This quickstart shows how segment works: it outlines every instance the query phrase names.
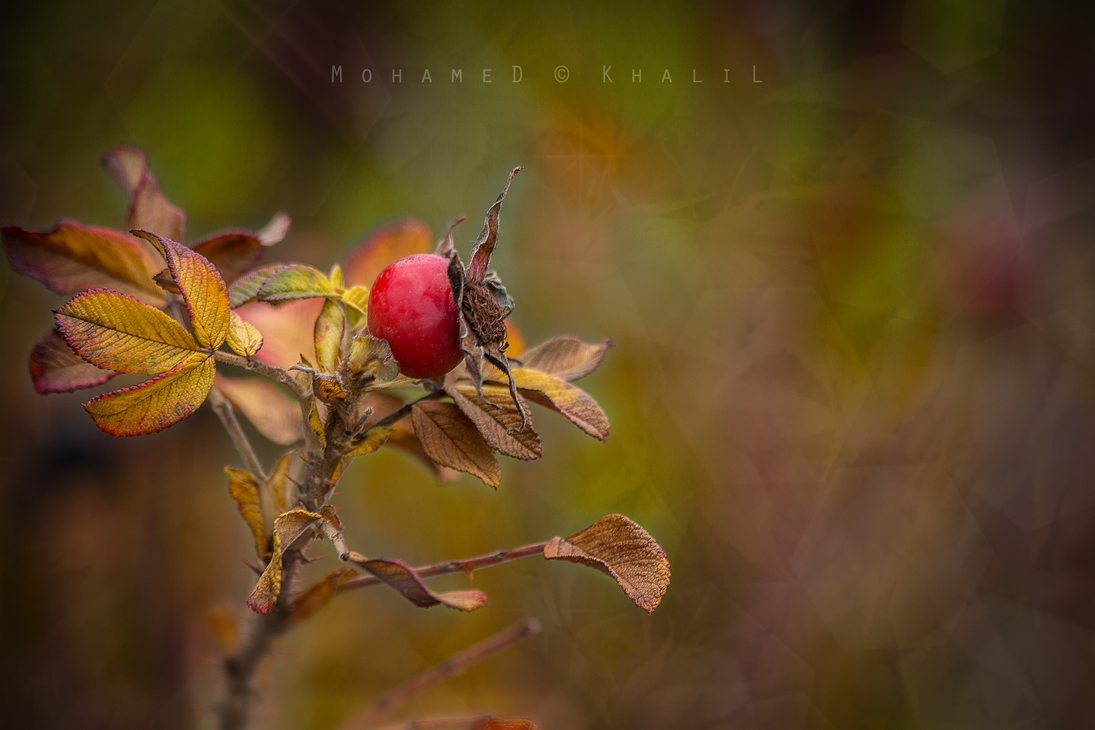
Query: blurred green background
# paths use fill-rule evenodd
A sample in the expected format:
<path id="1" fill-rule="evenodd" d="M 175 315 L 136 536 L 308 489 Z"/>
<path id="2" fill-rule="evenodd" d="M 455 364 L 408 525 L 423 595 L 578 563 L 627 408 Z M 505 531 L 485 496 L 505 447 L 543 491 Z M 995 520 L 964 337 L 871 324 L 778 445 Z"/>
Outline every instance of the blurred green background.
<path id="1" fill-rule="evenodd" d="M 661 607 L 648 618 L 602 574 L 532 559 L 476 573 L 492 605 L 471 615 L 418 609 L 383 589 L 347 594 L 283 640 L 263 684 L 262 728 L 332 728 L 412 673 L 530 614 L 545 625 L 541 635 L 414 699 L 396 718 L 483 712 L 534 719 L 544 728 L 1016 728 L 1093 726 L 1095 668 L 1095 339 L 1095 176 L 1093 14 L 999 0 L 724 4 L 645 3 L 532 9 L 509 3 L 388 5 L 293 2 L 87 2 L 12 5 L 0 14 L 0 219 L 46 228 L 62 217 L 120 228 L 127 204 L 96 160 L 121 141 L 144 147 L 167 195 L 187 210 L 191 238 L 229 226 L 259 227 L 278 209 L 293 215 L 292 233 L 270 256 L 328 267 L 378 225 L 400 214 L 421 217 L 439 231 L 459 213 L 470 216 L 456 237 L 463 253 L 512 165 L 526 165 L 508 197 L 495 265 L 519 304 L 513 317 L 532 344 L 558 332 L 616 341 L 602 368 L 582 382 L 611 416 L 612 436 L 602 445 L 542 409 L 533 414 L 545 443 L 542 461 L 507 464 L 497 493 L 470 478 L 443 487 L 398 452 L 360 459 L 343 478 L 337 500 L 353 548 L 422 564 L 565 535 L 613 511 L 642 523 L 668 551 L 674 580 Z M 207 616 L 221 604 L 246 619 L 249 537 L 227 493 L 223 464 L 242 465 L 208 409 L 159 435 L 121 440 L 100 433 L 80 407 L 88 394 L 36 396 L 25 358 L 63 300 L 11 270 L 0 263 L 1 418 L 0 696 L 12 728 L 212 727 L 221 671 Z M 315 571 L 335 566 L 329 550 Z"/>

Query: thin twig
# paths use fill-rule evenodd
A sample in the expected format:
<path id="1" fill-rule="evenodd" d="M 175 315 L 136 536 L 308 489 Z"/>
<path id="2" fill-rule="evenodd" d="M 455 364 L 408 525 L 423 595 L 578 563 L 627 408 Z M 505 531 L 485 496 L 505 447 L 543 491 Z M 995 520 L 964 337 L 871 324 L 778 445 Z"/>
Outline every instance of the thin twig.
<path id="1" fill-rule="evenodd" d="M 460 674 L 469 667 L 490 657 L 539 632 L 541 628 L 540 623 L 534 619 L 530 618 L 450 656 L 438 664 L 427 669 L 382 695 L 369 710 L 345 724 L 342 730 L 363 730 L 374 726 L 394 709 L 415 694 Z"/>
<path id="2" fill-rule="evenodd" d="M 460 560 L 451 560 L 419 567 L 411 569 L 421 578 L 425 578 L 460 572 L 468 573 L 475 570 L 534 555 L 542 555 L 547 541 Z M 339 584 L 337 590 L 341 592 L 374 586 L 383 583 L 373 575 L 354 577 Z"/>
<path id="3" fill-rule="evenodd" d="M 217 361 L 253 371 L 275 380 L 286 386 L 294 395 L 297 399 L 303 402 L 311 397 L 310 393 L 287 371 L 279 367 L 270 365 L 254 357 L 245 357 L 224 351 L 218 351 L 213 354 Z"/>
<path id="4" fill-rule="evenodd" d="M 226 399 L 215 385 L 211 390 L 209 396 L 209 401 L 214 411 L 220 419 L 248 469 L 261 482 L 266 481 L 266 475 L 259 460 L 236 415 L 231 403 Z"/>
<path id="5" fill-rule="evenodd" d="M 401 420 L 411 413 L 414 405 L 429 400 L 435 400 L 445 396 L 447 394 L 442 390 L 438 390 L 430 393 L 414 401 L 407 403 L 370 426 L 363 434 L 375 428 L 389 426 Z"/>
<path id="6" fill-rule="evenodd" d="M 252 704 L 258 692 L 254 686 L 254 677 L 262 660 L 269 652 L 275 639 L 288 628 L 286 619 L 290 613 L 296 574 L 302 559 L 299 553 L 286 553 L 282 566 L 282 586 L 277 602 L 268 614 L 256 616 L 236 650 L 232 655 L 225 658 L 226 696 L 219 710 L 221 730 L 243 730 L 249 726 Z"/>

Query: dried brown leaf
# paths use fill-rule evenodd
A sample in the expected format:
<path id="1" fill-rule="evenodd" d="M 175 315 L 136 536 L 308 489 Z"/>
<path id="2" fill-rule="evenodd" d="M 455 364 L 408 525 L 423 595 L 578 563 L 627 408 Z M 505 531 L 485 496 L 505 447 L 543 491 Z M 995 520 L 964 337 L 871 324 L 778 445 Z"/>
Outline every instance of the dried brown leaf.
<path id="1" fill-rule="evenodd" d="M 481 723 L 474 726 L 471 730 L 538 730 L 538 726 L 532 721 L 525 719 L 505 719 L 491 716 L 487 718 Z"/>
<path id="2" fill-rule="evenodd" d="M 624 515 L 612 514 L 602 518 L 589 527 L 574 533 L 566 538 L 554 537 L 544 548 L 545 559 L 570 561 L 596 568 L 614 578 L 635 604 L 650 613 L 657 607 L 670 582 L 670 567 L 664 551 L 645 529 Z"/>
<path id="3" fill-rule="evenodd" d="M 453 404 L 434 401 L 425 401 L 415 405 L 412 410 L 412 421 L 415 433 L 427 456 L 439 465 L 472 474 L 491 486 L 496 488 L 500 482 L 501 473 L 496 457 L 476 426 L 459 407 Z"/>
<path id="4" fill-rule="evenodd" d="M 586 344 L 576 337 L 568 335 L 561 335 L 552 338 L 526 351 L 516 359 L 523 368 L 535 370 L 570 381 L 576 380 L 590 373 L 598 367 L 612 341 L 607 337 L 598 345 Z"/>
<path id="5" fill-rule="evenodd" d="M 511 371 L 520 393 L 534 402 L 562 413 L 572 422 L 588 434 L 603 441 L 608 438 L 610 426 L 607 416 L 594 399 L 583 390 L 558 377 L 525 368 L 518 368 Z"/>
<path id="6" fill-rule="evenodd" d="M 411 568 L 401 561 L 390 559 L 369 559 L 357 553 L 351 552 L 348 559 L 363 568 L 400 593 L 418 607 L 429 607 L 441 604 L 462 611 L 471 611 L 488 605 L 485 593 L 476 589 L 453 591 L 438 593 L 431 590 Z"/>
<path id="7" fill-rule="evenodd" d="M 490 447 L 508 456 L 523 460 L 532 460 L 542 456 L 542 445 L 539 437 L 533 429 L 531 419 L 526 419 L 524 430 L 516 431 L 522 424 L 522 414 L 515 407 L 509 390 L 500 386 L 484 385 L 482 389 L 483 398 L 480 399 L 473 386 L 450 386 L 445 389 L 463 413 L 469 417 Z"/>

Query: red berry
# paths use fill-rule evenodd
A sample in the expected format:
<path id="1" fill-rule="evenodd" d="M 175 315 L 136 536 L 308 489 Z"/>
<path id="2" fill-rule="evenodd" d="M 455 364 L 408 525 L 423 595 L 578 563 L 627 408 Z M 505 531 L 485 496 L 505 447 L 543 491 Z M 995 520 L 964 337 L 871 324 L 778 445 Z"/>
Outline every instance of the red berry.
<path id="1" fill-rule="evenodd" d="M 396 261 L 382 271 L 372 286 L 368 302 L 368 330 L 373 337 L 387 340 L 403 375 L 414 378 L 427 378 L 442 375 L 456 366 L 464 357 L 459 341 L 459 318 L 447 273 L 448 259 L 434 254 L 412 254 Z"/>

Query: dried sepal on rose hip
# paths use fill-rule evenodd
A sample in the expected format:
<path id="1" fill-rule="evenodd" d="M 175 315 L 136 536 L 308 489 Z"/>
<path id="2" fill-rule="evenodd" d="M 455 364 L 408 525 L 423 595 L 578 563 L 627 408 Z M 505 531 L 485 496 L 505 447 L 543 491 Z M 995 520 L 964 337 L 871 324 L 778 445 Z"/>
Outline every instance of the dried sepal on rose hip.
<path id="1" fill-rule="evenodd" d="M 487 269 L 498 239 L 500 210 L 514 176 L 522 167 L 512 169 L 503 191 L 489 210 L 465 268 L 453 244 L 452 229 L 463 217 L 452 222 L 433 254 L 414 254 L 398 260 L 381 272 L 370 291 L 368 307 L 368 330 L 375 337 L 387 340 L 402 372 L 409 377 L 424 378 L 439 377 L 453 369 L 463 359 L 478 394 L 482 396 L 482 363 L 485 359 L 507 375 L 511 396 L 522 416 L 521 431 L 527 423 L 526 405 L 518 396 L 506 354 L 506 319 L 514 308 L 514 303 L 496 273 Z"/>

